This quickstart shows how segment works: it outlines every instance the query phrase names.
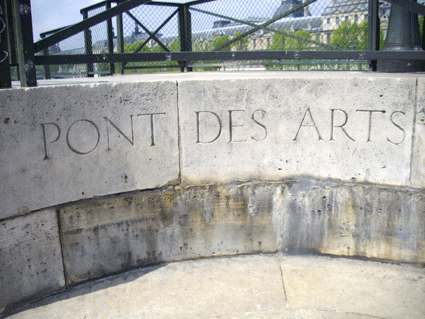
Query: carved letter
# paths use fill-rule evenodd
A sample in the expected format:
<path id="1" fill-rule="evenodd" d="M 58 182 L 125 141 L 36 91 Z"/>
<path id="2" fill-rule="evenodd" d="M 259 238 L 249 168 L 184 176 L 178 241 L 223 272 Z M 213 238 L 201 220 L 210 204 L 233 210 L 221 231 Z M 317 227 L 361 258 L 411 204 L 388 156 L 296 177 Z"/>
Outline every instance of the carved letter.
<path id="1" fill-rule="evenodd" d="M 321 140 L 322 140 L 320 133 L 315 123 L 310 110 L 308 107 L 307 109 L 302 120 L 295 137 L 293 140 L 294 141 L 296 141 L 299 133 L 302 126 L 310 127 L 314 127 L 318 135 L 320 141 Z M 307 113 L 308 113 L 313 124 L 308 125 L 308 124 L 303 125 L 304 121 L 306 117 Z"/>
<path id="2" fill-rule="evenodd" d="M 106 122 L 106 126 L 107 138 L 108 149 L 106 150 L 110 150 L 109 135 L 109 131 L 108 126 L 109 128 L 108 122 L 127 140 L 130 144 L 134 146 L 134 139 L 133 120 L 133 115 L 130 115 L 131 123 L 131 139 L 122 132 L 122 130 L 117 127 L 109 118 L 105 117 L 104 118 Z"/>
<path id="3" fill-rule="evenodd" d="M 195 111 L 197 119 L 197 142 L 195 143 L 206 143 L 204 144 L 212 143 L 217 140 L 220 136 L 222 131 L 222 123 L 219 116 L 216 113 L 208 111 Z M 199 114 L 202 113 L 209 113 L 215 116 L 218 122 L 219 128 L 219 130 L 215 138 L 210 141 L 200 141 L 200 127 Z"/>
<path id="4" fill-rule="evenodd" d="M 396 113 L 400 113 L 404 115 L 405 115 L 405 113 L 401 111 L 395 111 L 391 114 L 390 119 L 393 125 L 397 127 L 397 128 L 403 132 L 403 139 L 398 143 L 391 141 L 388 137 L 387 140 L 391 143 L 392 143 L 396 145 L 399 145 L 404 142 L 406 134 L 404 129 L 401 126 L 394 122 L 393 117 L 394 114 Z"/>
<path id="5" fill-rule="evenodd" d="M 366 142 L 371 142 L 371 138 L 372 122 L 372 115 L 374 112 L 377 113 L 386 113 L 386 111 L 384 110 L 356 110 L 356 112 L 369 112 L 369 117 L 368 134 L 368 138 Z"/>
<path id="6" fill-rule="evenodd" d="M 139 114 L 136 116 L 150 116 L 151 130 L 151 147 L 153 146 L 157 146 L 155 144 L 155 138 L 154 121 L 154 116 L 157 115 L 166 115 L 166 113 L 149 113 L 147 114 Z"/>
<path id="7" fill-rule="evenodd" d="M 86 119 L 82 119 L 82 120 L 75 121 L 69 128 L 67 132 L 67 136 L 66 138 L 68 147 L 74 152 L 80 155 L 85 155 L 90 153 L 95 150 L 99 143 L 100 139 L 100 135 L 99 130 L 97 126 L 94 122 L 91 121 Z M 86 122 L 90 124 L 95 128 L 97 135 L 97 141 L 95 145 L 91 150 L 87 151 L 80 151 L 75 148 L 75 146 L 72 146 L 69 139 L 69 135 L 72 127 L 77 123 L 79 123 L 80 122 Z"/>
<path id="8" fill-rule="evenodd" d="M 355 141 L 353 138 L 351 138 L 344 128 L 348 120 L 348 115 L 344 110 L 338 109 L 331 109 L 332 113 L 331 120 L 331 136 L 330 141 L 334 140 L 333 137 L 334 127 L 340 127 L 341 129 L 344 133 L 350 140 Z M 335 126 L 334 123 L 334 111 L 339 111 L 343 112 L 345 116 L 345 120 L 343 124 Z"/>
<path id="9" fill-rule="evenodd" d="M 60 138 L 61 132 L 60 128 L 57 124 L 53 123 L 43 123 L 42 125 L 41 123 L 43 134 L 43 139 L 45 156 L 43 160 L 51 159 L 48 157 L 47 150 L 47 143 L 46 130 L 45 126 L 48 125 L 53 125 L 57 130 L 57 137 L 51 142 L 49 143 L 55 143 Z"/>
<path id="10" fill-rule="evenodd" d="M 252 120 L 257 124 L 264 129 L 265 133 L 264 137 L 261 139 L 257 139 L 252 136 L 251 138 L 256 141 L 263 141 L 267 136 L 267 130 L 266 126 L 255 119 L 255 114 L 258 112 L 262 112 L 265 116 L 266 112 L 263 110 L 256 110 L 252 115 Z"/>
<path id="11" fill-rule="evenodd" d="M 243 125 L 239 125 L 235 124 L 235 126 L 233 123 L 232 112 L 246 112 L 243 110 L 229 110 L 229 131 L 230 137 L 229 142 L 246 142 L 246 138 L 245 140 L 233 140 L 233 128 L 238 127 L 243 127 Z"/>

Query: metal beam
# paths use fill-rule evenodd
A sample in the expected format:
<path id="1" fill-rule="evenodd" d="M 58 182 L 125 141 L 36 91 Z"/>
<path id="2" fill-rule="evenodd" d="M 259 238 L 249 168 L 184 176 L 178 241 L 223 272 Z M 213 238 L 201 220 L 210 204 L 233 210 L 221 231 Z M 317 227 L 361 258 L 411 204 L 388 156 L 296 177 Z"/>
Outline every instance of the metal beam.
<path id="1" fill-rule="evenodd" d="M 214 51 L 210 52 L 177 52 L 145 53 L 120 54 L 70 55 L 35 56 L 37 65 L 54 64 L 74 64 L 97 63 L 103 63 L 138 62 L 175 61 L 221 60 L 223 61 L 254 60 L 353 60 L 392 60 L 396 59 L 403 60 L 425 60 L 425 51 L 325 51 L 237 51 L 233 52 L 221 51 Z"/>
<path id="2" fill-rule="evenodd" d="M 117 34 L 117 50 L 119 54 L 123 54 L 124 52 L 124 38 L 123 23 L 123 19 L 122 14 L 120 14 L 116 16 Z M 119 63 L 119 74 L 124 74 L 124 63 Z"/>
<path id="3" fill-rule="evenodd" d="M 189 6 L 185 5 L 181 5 L 179 8 L 179 27 L 180 49 L 181 52 L 188 52 L 192 51 L 192 33 L 191 14 L 189 8 Z M 182 61 L 179 63 L 181 72 L 184 72 L 185 66 L 188 71 L 192 71 L 188 66 L 188 62 Z"/>
<path id="4" fill-rule="evenodd" d="M 34 59 L 33 34 L 32 28 L 31 7 L 30 0 L 12 0 L 13 5 L 13 9 L 15 29 L 15 38 L 18 55 L 19 73 L 21 87 L 32 87 L 37 86 L 36 71 Z"/>
<path id="5" fill-rule="evenodd" d="M 80 13 L 83 14 L 84 11 L 90 11 L 101 7 L 105 7 L 109 1 L 103 1 L 101 2 L 100 2 L 96 4 L 80 9 Z"/>
<path id="6" fill-rule="evenodd" d="M 153 33 L 142 24 L 133 14 L 128 11 L 125 13 L 131 17 L 137 24 L 145 30 L 145 32 L 149 34 L 149 40 L 152 39 L 158 43 L 166 52 L 169 52 L 168 48 L 156 37 L 155 33 L 157 32 Z"/>
<path id="7" fill-rule="evenodd" d="M 51 30 L 41 33 L 40 34 L 40 38 L 44 38 L 48 35 L 55 33 L 71 26 L 73 25 L 69 25 L 67 26 L 62 27 L 55 29 Z"/>
<path id="8" fill-rule="evenodd" d="M 114 48 L 113 39 L 114 35 L 113 32 L 112 19 L 108 19 L 107 22 L 107 28 L 108 48 L 108 53 L 110 54 L 114 54 L 113 50 Z M 114 71 L 115 67 L 113 63 L 110 63 L 109 67 L 110 71 L 109 75 L 113 75 L 115 70 Z M 105 5 L 105 9 L 107 9 L 107 10 L 111 8 L 111 3 L 110 1 L 106 1 Z"/>
<path id="9" fill-rule="evenodd" d="M 8 40 L 8 31 L 6 19 L 6 0 L 0 0 L 0 88 L 11 88 L 11 79 L 9 59 Z"/>
<path id="10" fill-rule="evenodd" d="M 174 16 L 175 15 L 177 14 L 179 10 L 177 8 L 159 27 L 155 30 L 154 30 L 153 34 L 157 34 Z M 151 38 L 149 35 L 148 39 L 147 39 L 136 49 L 134 53 L 138 53 L 148 42 Z M 126 64 L 125 62 L 124 67 Z M 169 51 L 168 48 L 167 51 Z"/>
<path id="11" fill-rule="evenodd" d="M 117 5 L 112 8 L 80 22 L 58 32 L 44 39 L 39 40 L 38 42 L 34 43 L 34 52 L 38 52 L 72 36 L 106 20 L 140 5 L 150 2 L 152 0 L 130 0 Z"/>
<path id="12" fill-rule="evenodd" d="M 380 43 L 379 33 L 379 29 L 380 25 L 378 11 L 379 13 L 379 4 L 378 0 L 369 0 L 368 11 L 369 20 L 368 18 L 367 42 L 367 50 L 378 51 Z M 377 71 L 377 60 L 369 60 L 369 67 L 370 71 Z"/>

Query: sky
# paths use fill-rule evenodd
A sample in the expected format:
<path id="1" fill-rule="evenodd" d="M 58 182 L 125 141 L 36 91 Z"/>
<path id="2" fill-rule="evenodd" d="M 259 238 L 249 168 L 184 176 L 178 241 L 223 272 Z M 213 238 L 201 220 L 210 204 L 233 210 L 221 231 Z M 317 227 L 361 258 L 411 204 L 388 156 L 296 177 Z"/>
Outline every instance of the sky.
<path id="1" fill-rule="evenodd" d="M 43 32 L 61 27 L 78 22 L 82 20 L 82 16 L 80 13 L 80 9 L 91 5 L 100 2 L 100 0 L 32 0 L 31 3 L 32 10 L 33 30 L 34 40 L 36 41 L 40 39 L 39 34 Z"/>

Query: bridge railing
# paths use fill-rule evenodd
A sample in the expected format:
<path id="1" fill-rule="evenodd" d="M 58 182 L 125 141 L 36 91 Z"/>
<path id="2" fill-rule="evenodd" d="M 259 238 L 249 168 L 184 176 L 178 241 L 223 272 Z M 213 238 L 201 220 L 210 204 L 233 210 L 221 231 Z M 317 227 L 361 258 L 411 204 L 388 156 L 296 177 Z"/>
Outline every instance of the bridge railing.
<path id="1" fill-rule="evenodd" d="M 424 35 L 419 36 L 419 30 L 423 25 L 425 6 L 409 0 L 389 0 L 382 2 L 375 0 L 334 0 L 331 4 L 322 0 L 255 1 L 203 0 L 192 1 L 108 0 L 80 10 L 84 20 L 76 24 L 42 33 L 39 41 L 33 42 L 32 31 L 31 0 L 0 0 L 0 87 L 11 87 L 10 66 L 18 66 L 18 76 L 23 87 L 37 86 L 37 68 L 45 66 L 45 79 L 58 71 L 88 75 L 139 72 L 157 70 L 178 69 L 182 71 L 227 69 L 306 70 L 368 69 L 372 71 L 424 71 L 425 53 L 420 47 L 424 47 Z M 389 18 L 391 7 L 392 3 L 395 18 Z M 413 13 L 421 15 L 420 23 L 417 18 Z M 388 42 L 383 46 L 385 34 Z M 73 45 L 66 44 L 75 38 Z"/>

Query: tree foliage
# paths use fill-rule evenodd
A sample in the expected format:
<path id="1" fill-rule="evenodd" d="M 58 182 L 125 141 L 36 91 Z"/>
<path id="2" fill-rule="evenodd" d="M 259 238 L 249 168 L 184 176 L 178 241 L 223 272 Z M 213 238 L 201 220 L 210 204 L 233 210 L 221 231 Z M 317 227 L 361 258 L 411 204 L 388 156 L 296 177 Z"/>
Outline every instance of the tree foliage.
<path id="1" fill-rule="evenodd" d="M 367 50 L 368 34 L 368 21 L 363 21 L 360 25 L 355 22 L 353 23 L 347 20 L 345 20 L 339 24 L 338 28 L 335 29 L 332 33 L 331 40 L 331 44 L 339 47 L 345 50 Z M 385 41 L 383 31 L 380 26 L 379 37 L 379 50 L 382 50 Z"/>
<path id="2" fill-rule="evenodd" d="M 346 20 L 341 22 L 335 30 L 333 30 L 331 37 L 331 45 L 337 46 L 345 50 L 357 50 L 361 45 L 364 41 L 364 33 L 356 22 L 352 23 L 348 20 Z M 367 21 L 366 23 L 366 29 L 367 27 Z M 367 42 L 367 36 L 366 38 L 366 44 Z"/>
<path id="3" fill-rule="evenodd" d="M 297 30 L 291 34 L 285 35 L 278 33 L 276 33 L 273 35 L 269 50 L 273 51 L 294 50 L 302 50 L 310 48 L 311 35 L 308 31 L 304 30 Z"/>
<path id="4" fill-rule="evenodd" d="M 230 40 L 229 36 L 225 35 L 224 36 L 220 36 L 214 39 L 212 45 L 214 49 L 216 49 L 220 47 L 226 43 L 230 41 Z M 229 45 L 221 49 L 219 50 L 221 51 L 229 51 L 231 50 L 231 46 Z"/>
<path id="5" fill-rule="evenodd" d="M 268 49 L 272 51 L 298 50 L 306 50 L 310 49 L 311 45 L 311 35 L 308 31 L 304 30 L 298 30 L 287 35 L 284 35 L 280 33 L 275 33 L 272 38 L 272 40 Z M 271 70 L 284 70 L 284 64 L 271 64 L 266 66 L 266 69 Z M 296 64 L 296 70 L 301 68 L 299 64 Z M 273 62 L 271 61 L 265 61 L 268 62 Z"/>
<path id="6" fill-rule="evenodd" d="M 125 65 L 131 67 L 138 67 L 136 66 L 148 67 L 168 65 L 175 65 L 177 62 L 132 62 Z M 143 68 L 137 69 L 125 70 L 125 73 L 152 73 L 164 71 L 164 68 Z M 137 52 L 139 53 L 155 53 L 166 52 L 159 44 L 151 48 L 146 45 Z M 140 46 L 144 42 L 140 41 L 137 41 L 132 43 L 128 43 L 124 45 L 124 53 L 134 53 Z M 180 46 L 178 42 L 174 41 L 167 48 L 172 52 L 180 52 Z M 168 68 L 165 70 L 172 71 L 177 71 L 179 68 Z M 118 72 L 117 67 L 118 69 L 118 64 L 116 64 L 116 72 Z"/>
<path id="7" fill-rule="evenodd" d="M 248 41 L 247 37 L 244 37 L 239 40 L 240 41 L 235 42 L 232 46 L 236 51 L 244 51 L 248 50 Z M 235 39 L 241 35 L 241 34 L 238 30 L 234 35 L 232 39 Z"/>

